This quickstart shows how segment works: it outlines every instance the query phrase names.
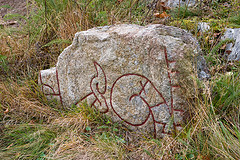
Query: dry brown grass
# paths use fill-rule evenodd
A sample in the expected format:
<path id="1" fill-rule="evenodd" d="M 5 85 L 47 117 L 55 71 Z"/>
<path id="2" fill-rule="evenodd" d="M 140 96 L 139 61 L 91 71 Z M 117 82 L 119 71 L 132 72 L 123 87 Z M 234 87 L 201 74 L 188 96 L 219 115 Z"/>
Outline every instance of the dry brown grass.
<path id="1" fill-rule="evenodd" d="M 13 123 L 28 122 L 35 123 L 35 121 L 40 122 L 42 121 L 47 122 L 51 122 L 49 121 L 59 115 L 59 114 L 55 111 L 50 107 L 43 103 L 43 100 L 39 101 L 40 100 L 38 88 L 32 88 L 37 86 L 33 84 L 31 86 L 26 82 L 21 85 L 20 85 L 13 81 L 8 82 L 4 82 L 0 81 L 0 101 L 1 111 L 3 118 L 2 117 L 2 122 L 6 123 L 8 122 Z"/>
<path id="2" fill-rule="evenodd" d="M 51 146 L 47 155 L 51 159 L 109 159 L 107 160 L 116 159 L 120 160 L 125 159 L 131 159 L 135 160 L 142 159 L 147 159 L 151 160 L 158 159 L 162 159 L 166 160 L 175 159 L 175 154 L 182 152 L 186 155 L 188 147 L 182 143 L 176 138 L 171 137 L 167 136 L 162 139 L 146 139 L 138 134 L 122 128 L 119 128 L 119 133 L 115 133 L 109 128 L 101 129 L 97 129 L 100 124 L 93 123 L 89 121 L 79 113 L 74 113 L 54 120 L 52 122 L 51 128 L 57 128 L 59 135 L 54 139 L 55 143 Z M 87 126 L 93 129 L 87 132 L 86 128 Z M 121 136 L 122 138 L 118 137 Z"/>
<path id="3" fill-rule="evenodd" d="M 59 24 L 59 28 L 56 33 L 57 33 L 58 37 L 61 37 L 62 39 L 69 40 L 73 40 L 75 33 L 80 32 L 78 31 L 86 30 L 93 27 L 93 26 L 89 20 L 89 15 L 84 12 L 84 10 L 79 7 L 78 5 L 74 7 L 72 6 L 68 6 L 68 7 L 63 15 L 64 15 Z"/>
<path id="4" fill-rule="evenodd" d="M 15 79 L 21 76 L 22 78 L 31 77 L 35 75 L 40 69 L 47 68 L 50 66 L 55 64 L 58 54 L 54 53 L 55 54 L 50 54 L 45 50 L 42 49 L 37 43 L 33 45 L 29 45 L 29 36 L 24 34 L 19 33 L 15 32 L 20 30 L 21 29 L 7 28 L 5 30 L 1 30 L 0 33 L 0 40 L 1 38 L 0 45 L 0 54 L 7 57 L 6 61 L 5 59 L 6 66 L 4 69 L 0 68 L 0 74 L 1 78 L 4 77 L 8 77 L 15 78 Z M 17 30 L 13 32 L 9 31 L 10 30 L 14 30 L 12 29 Z"/>
<path id="5" fill-rule="evenodd" d="M 50 128 L 52 128 L 57 131 L 58 131 L 58 136 L 54 139 L 55 143 L 54 144 L 50 146 L 49 152 L 47 155 L 48 158 L 53 159 L 92 159 L 87 157 L 91 156 L 88 151 L 88 146 L 91 144 L 80 134 L 85 132 L 85 129 L 89 124 L 88 120 L 84 119 L 79 112 L 79 114 L 78 114 L 70 114 L 63 116 L 65 117 L 60 117 L 53 120 L 50 126 Z"/>

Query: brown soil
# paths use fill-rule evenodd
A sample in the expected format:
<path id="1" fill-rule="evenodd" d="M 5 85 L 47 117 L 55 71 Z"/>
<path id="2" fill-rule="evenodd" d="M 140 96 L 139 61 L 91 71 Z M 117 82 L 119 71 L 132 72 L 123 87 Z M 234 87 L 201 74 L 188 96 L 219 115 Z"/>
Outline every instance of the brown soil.
<path id="1" fill-rule="evenodd" d="M 4 25 L 18 27 L 18 23 L 17 21 L 9 20 L 4 20 L 4 16 L 8 14 L 17 14 L 26 15 L 27 13 L 27 8 L 26 4 L 27 0 L 0 0 L 0 26 Z"/>
<path id="2" fill-rule="evenodd" d="M 26 2 L 28 0 L 0 0 L 0 18 L 2 18 L 7 14 L 12 13 L 10 14 L 15 13 L 23 15 L 26 15 L 27 11 Z M 5 6 L 8 5 L 10 6 L 10 8 L 2 7 Z"/>

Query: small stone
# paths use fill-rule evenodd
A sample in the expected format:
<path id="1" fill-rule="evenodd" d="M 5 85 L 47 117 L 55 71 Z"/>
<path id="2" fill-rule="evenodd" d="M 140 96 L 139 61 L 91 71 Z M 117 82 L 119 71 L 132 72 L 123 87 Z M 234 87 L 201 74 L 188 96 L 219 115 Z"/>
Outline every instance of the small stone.
<path id="1" fill-rule="evenodd" d="M 183 7 L 185 6 L 192 7 L 196 4 L 196 0 L 167 0 L 167 6 L 174 8 L 179 7 L 179 2 L 180 4 L 180 6 Z"/>
<path id="2" fill-rule="evenodd" d="M 208 31 L 210 28 L 209 24 L 205 22 L 199 22 L 198 25 L 198 32 L 204 33 Z"/>

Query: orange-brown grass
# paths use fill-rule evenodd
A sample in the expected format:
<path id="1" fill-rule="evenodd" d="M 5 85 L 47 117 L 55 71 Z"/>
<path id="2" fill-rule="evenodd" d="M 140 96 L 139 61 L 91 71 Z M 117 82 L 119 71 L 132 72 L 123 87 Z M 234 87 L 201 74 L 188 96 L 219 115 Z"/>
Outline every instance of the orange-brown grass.
<path id="1" fill-rule="evenodd" d="M 49 153 L 48 151 L 47 156 L 51 159 L 72 159 L 77 157 L 81 155 L 78 159 L 86 159 L 89 155 L 89 148 L 87 148 L 91 145 L 85 138 L 85 137 L 81 134 L 85 132 L 85 129 L 89 124 L 88 120 L 84 119 L 81 115 L 80 113 L 76 114 L 70 114 L 63 116 L 65 117 L 60 117 L 52 121 L 51 125 L 48 127 L 53 128 L 58 131 L 58 136 L 54 139 L 55 143 L 54 144 L 50 146 Z"/>
<path id="2" fill-rule="evenodd" d="M 51 54 L 41 49 L 42 48 L 37 45 L 39 44 L 29 44 L 29 36 L 25 34 L 20 34 L 16 32 L 10 32 L 13 28 L 4 29 L 6 30 L 1 30 L 0 33 L 0 39 L 1 37 L 0 46 L 0 54 L 7 57 L 5 60 L 6 65 L 5 68 L 0 70 L 0 73 L 1 78 L 7 76 L 12 78 L 16 78 L 20 76 L 25 78 L 27 76 L 32 76 L 41 69 L 46 67 L 49 68 L 49 66 L 53 65 L 56 63 L 57 55 L 55 54 Z M 20 28 L 16 29 L 13 29 L 19 32 L 21 32 Z"/>
<path id="3" fill-rule="evenodd" d="M 78 31 L 86 30 L 93 27 L 93 26 L 89 20 L 89 15 L 84 12 L 84 10 L 81 10 L 80 6 L 73 6 L 69 5 L 63 15 L 62 20 L 61 18 L 59 24 L 59 28 L 57 31 L 57 35 L 62 39 L 69 40 L 73 40 L 75 33 L 80 32 Z"/>
<path id="4" fill-rule="evenodd" d="M 52 108 L 45 104 L 43 102 L 47 100 L 45 99 L 44 101 L 44 96 L 41 96 L 36 85 L 32 84 L 30 85 L 26 82 L 20 85 L 17 83 L 13 81 L 5 82 L 0 81 L 0 106 L 2 118 L 2 123 L 9 123 L 7 122 L 16 123 L 22 123 L 26 122 L 32 123 L 44 121 L 45 122 L 51 122 L 49 121 L 57 116 L 58 116 L 58 112 L 54 111 Z"/>

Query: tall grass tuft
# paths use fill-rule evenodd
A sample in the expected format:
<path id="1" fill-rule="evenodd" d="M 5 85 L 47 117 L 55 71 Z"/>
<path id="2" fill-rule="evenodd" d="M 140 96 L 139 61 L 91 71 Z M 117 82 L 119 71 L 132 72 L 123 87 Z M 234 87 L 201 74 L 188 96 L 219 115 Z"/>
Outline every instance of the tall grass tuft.
<path id="1" fill-rule="evenodd" d="M 1 122 L 7 124 L 12 124 L 28 122 L 41 122 L 48 122 L 52 119 L 58 116 L 58 112 L 57 112 L 52 108 L 50 106 L 51 102 L 48 102 L 47 100 L 36 83 L 31 81 L 27 83 L 19 84 L 13 81 L 9 81 L 3 82 L 0 81 L 0 106 L 1 112 L 5 112 L 4 113 L 1 117 Z"/>
<path id="2" fill-rule="evenodd" d="M 36 158 L 44 159 L 48 149 L 53 142 L 52 141 L 56 136 L 55 132 L 45 127 L 39 125 L 23 124 L 19 124 L 21 125 L 9 126 L 5 129 L 5 133 L 1 135 L 0 140 L 0 157 L 3 159 L 38 159 Z"/>
<path id="3" fill-rule="evenodd" d="M 228 73 L 219 77 L 214 84 L 213 89 L 213 106 L 214 106 L 217 113 L 223 116 L 226 116 L 232 119 L 232 118 L 236 120 L 239 118 L 239 112 L 238 114 L 240 107 L 239 109 L 240 95 L 240 80 L 239 73 L 237 72 L 228 72 Z"/>

